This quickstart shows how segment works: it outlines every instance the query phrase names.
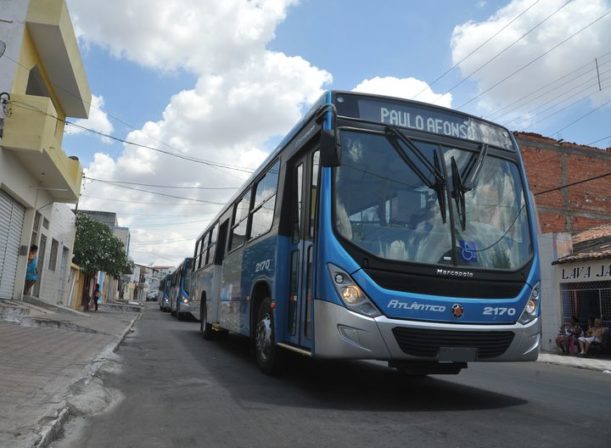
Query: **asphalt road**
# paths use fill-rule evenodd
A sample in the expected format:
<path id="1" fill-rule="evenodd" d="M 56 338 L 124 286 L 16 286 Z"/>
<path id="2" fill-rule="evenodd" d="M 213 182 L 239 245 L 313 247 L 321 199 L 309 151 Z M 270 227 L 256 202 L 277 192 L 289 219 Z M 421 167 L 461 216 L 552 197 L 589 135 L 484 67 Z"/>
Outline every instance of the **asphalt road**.
<path id="1" fill-rule="evenodd" d="M 290 366 L 281 378 L 268 377 L 258 371 L 247 340 L 231 335 L 212 341 L 204 341 L 199 334 L 198 322 L 181 322 L 151 306 L 137 325 L 136 330 L 121 347 L 122 368 L 120 372 L 105 373 L 104 386 L 119 390 L 126 398 L 107 413 L 88 418 L 79 430 L 68 426 L 65 441 L 55 442 L 54 447 L 348 447 L 514 447 L 585 447 L 602 448 L 611 447 L 611 374 L 537 363 L 509 364 L 472 364 L 458 376 L 435 376 L 417 380 L 406 378 L 381 364 L 361 362 L 317 362 L 296 356 L 289 358 Z"/>

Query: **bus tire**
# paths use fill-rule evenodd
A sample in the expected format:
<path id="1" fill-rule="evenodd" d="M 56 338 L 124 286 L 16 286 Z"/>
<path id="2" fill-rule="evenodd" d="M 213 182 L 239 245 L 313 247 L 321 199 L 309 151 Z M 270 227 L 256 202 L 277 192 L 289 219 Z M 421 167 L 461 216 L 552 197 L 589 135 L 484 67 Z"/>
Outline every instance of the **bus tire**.
<path id="1" fill-rule="evenodd" d="M 208 322 L 207 315 L 207 308 L 206 303 L 202 300 L 200 307 L 200 331 L 202 336 L 206 340 L 211 340 L 213 337 L 213 332 L 212 325 Z"/>
<path id="2" fill-rule="evenodd" d="M 280 364 L 280 357 L 279 348 L 275 345 L 274 320 L 271 304 L 271 299 L 267 296 L 261 303 L 258 309 L 255 331 L 255 351 L 257 364 L 262 372 L 269 375 L 273 375 L 279 372 Z"/>

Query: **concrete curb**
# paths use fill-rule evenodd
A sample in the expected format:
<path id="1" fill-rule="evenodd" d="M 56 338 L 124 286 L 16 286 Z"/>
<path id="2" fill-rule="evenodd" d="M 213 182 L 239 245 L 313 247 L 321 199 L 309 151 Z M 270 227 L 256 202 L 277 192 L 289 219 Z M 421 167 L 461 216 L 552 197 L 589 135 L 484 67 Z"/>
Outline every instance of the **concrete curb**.
<path id="1" fill-rule="evenodd" d="M 135 324 L 141 317 L 142 312 L 132 319 L 120 336 L 115 340 L 106 345 L 89 365 L 84 368 L 84 374 L 82 375 L 68 387 L 68 390 L 75 384 L 84 380 L 86 384 L 94 377 L 110 354 L 114 353 L 132 329 Z M 33 448 L 46 448 L 56 439 L 70 415 L 70 408 L 67 402 L 64 400 L 56 412 L 57 418 L 42 426 L 39 431 L 40 438 L 33 446 Z"/>
<path id="2" fill-rule="evenodd" d="M 553 365 L 555 365 L 602 372 L 606 373 L 611 371 L 611 360 L 592 358 L 581 358 L 570 356 L 559 355 L 550 353 L 543 352 L 539 354 L 538 362 Z"/>

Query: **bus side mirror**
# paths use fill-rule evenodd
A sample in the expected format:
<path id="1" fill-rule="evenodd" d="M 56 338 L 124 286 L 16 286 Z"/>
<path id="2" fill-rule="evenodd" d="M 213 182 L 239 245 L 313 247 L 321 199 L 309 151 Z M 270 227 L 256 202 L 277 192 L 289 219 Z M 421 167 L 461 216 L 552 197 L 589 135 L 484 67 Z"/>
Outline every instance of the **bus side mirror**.
<path id="1" fill-rule="evenodd" d="M 341 163 L 341 148 L 336 138 L 335 131 L 332 129 L 322 129 L 320 137 L 320 149 L 321 165 L 324 167 L 338 167 Z"/>

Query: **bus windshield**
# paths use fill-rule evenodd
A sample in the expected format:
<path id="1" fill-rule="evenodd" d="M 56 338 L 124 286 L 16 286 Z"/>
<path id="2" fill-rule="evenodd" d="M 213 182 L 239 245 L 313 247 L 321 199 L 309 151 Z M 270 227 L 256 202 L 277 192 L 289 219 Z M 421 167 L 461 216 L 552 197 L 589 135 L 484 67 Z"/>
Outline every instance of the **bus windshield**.
<path id="1" fill-rule="evenodd" d="M 334 188 L 335 228 L 342 237 L 372 255 L 390 260 L 437 265 L 447 265 L 493 269 L 516 270 L 529 261 L 532 255 L 532 250 L 524 191 L 518 166 L 512 161 L 464 149 L 409 139 L 408 145 L 398 144 L 386 135 L 344 129 L 340 134 L 342 153 L 341 166 L 335 169 Z M 409 144 L 414 145 L 436 170 L 427 169 L 426 163 L 401 153 L 410 151 Z M 439 184 L 439 173 L 445 178 L 443 194 L 450 200 L 439 200 L 440 192 L 430 186 Z M 467 178 L 473 181 L 466 189 L 462 182 Z M 468 175 L 477 164 L 477 176 Z"/>

